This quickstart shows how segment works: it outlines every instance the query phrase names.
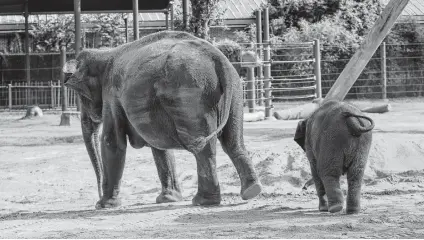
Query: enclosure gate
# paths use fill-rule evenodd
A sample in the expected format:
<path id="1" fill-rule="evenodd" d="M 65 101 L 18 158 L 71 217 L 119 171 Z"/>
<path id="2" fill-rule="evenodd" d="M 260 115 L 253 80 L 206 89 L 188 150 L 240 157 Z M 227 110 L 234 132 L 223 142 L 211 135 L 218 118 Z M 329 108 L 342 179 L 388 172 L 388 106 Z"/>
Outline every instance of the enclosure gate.
<path id="1" fill-rule="evenodd" d="M 273 44 L 271 48 L 271 74 L 272 82 L 271 86 L 272 92 L 272 97 L 273 101 L 283 101 L 319 98 L 322 98 L 321 83 L 320 58 L 320 44 L 318 39 L 312 42 L 294 43 Z"/>

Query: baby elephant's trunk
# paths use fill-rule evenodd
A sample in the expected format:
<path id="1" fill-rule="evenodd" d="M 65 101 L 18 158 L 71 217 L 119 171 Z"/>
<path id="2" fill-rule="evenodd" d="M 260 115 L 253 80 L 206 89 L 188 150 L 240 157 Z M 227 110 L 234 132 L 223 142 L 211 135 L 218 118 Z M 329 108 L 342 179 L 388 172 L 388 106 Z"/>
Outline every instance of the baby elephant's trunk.
<path id="1" fill-rule="evenodd" d="M 363 133 L 370 131 L 374 128 L 374 121 L 370 118 L 366 116 L 362 115 L 357 115 L 350 112 L 343 112 L 342 114 L 346 119 L 346 123 L 350 132 L 353 136 L 359 136 Z M 363 121 L 359 120 L 362 118 L 367 120 L 371 123 L 368 127 Z"/>

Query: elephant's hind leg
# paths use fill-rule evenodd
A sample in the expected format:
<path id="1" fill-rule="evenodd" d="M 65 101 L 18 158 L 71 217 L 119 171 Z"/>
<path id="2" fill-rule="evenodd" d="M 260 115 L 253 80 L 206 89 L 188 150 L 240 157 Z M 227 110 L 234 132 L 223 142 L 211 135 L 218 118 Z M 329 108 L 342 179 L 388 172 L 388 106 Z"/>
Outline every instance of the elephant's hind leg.
<path id="1" fill-rule="evenodd" d="M 346 213 L 349 214 L 354 214 L 359 212 L 361 208 L 360 203 L 361 191 L 362 181 L 364 174 L 365 169 L 366 161 L 358 160 L 354 160 L 352 166 L 348 169 L 347 174 L 348 189 L 346 209 Z"/>
<path id="2" fill-rule="evenodd" d="M 342 210 L 343 208 L 344 201 L 343 200 L 343 194 L 340 187 L 340 175 L 326 175 L 321 178 L 324 185 L 328 200 L 328 211 L 332 213 L 338 212 Z"/>
<path id="3" fill-rule="evenodd" d="M 195 155 L 197 163 L 198 183 L 198 192 L 192 200 L 193 205 L 219 205 L 221 201 L 220 187 L 216 171 L 216 144 L 217 140 L 215 136 L 210 141 L 202 150 Z"/>
<path id="4" fill-rule="evenodd" d="M 313 178 L 316 189 L 317 195 L 319 199 L 319 211 L 324 211 L 324 212 L 328 211 L 328 204 L 325 190 L 324 185 L 320 177 L 319 176 L 317 171 L 316 160 L 313 155 L 310 151 L 307 151 L 307 156 L 309 160 L 311 169 L 311 173 Z"/>
<path id="5" fill-rule="evenodd" d="M 242 102 L 235 99 L 241 97 L 240 93 L 239 95 L 234 96 L 229 118 L 227 123 L 219 139 L 225 153 L 229 156 L 237 171 L 241 182 L 241 196 L 244 201 L 255 197 L 262 191 L 262 187 L 256 173 L 251 159 L 249 156 L 244 144 L 243 133 L 243 115 Z"/>
<path id="6" fill-rule="evenodd" d="M 177 177 L 176 178 L 175 159 L 172 150 L 163 150 L 152 148 L 152 152 L 155 162 L 162 187 L 162 191 L 160 195 L 156 199 L 156 203 L 176 202 L 182 200 L 182 197 L 179 183 Z"/>

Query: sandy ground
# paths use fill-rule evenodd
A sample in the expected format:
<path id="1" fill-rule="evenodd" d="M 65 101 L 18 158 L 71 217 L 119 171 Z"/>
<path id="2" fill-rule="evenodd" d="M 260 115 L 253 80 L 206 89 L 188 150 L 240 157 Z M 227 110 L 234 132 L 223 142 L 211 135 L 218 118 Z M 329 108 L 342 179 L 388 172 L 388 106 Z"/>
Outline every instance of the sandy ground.
<path id="1" fill-rule="evenodd" d="M 23 114 L 0 113 L 0 238 L 7 238 L 424 238 L 424 98 L 391 101 L 393 111 L 385 114 L 369 114 L 376 122 L 372 147 L 363 188 L 361 213 L 355 215 L 320 213 L 317 209 L 318 203 L 313 185 L 307 191 L 300 189 L 310 177 L 309 165 L 304 154 L 292 139 L 298 121 L 268 121 L 245 123 L 245 141 L 264 186 L 264 191 L 260 196 L 249 201 L 242 201 L 239 195 L 240 183 L 234 167 L 219 145 L 218 150 L 218 174 L 223 194 L 223 203 L 216 207 L 191 207 L 191 199 L 197 190 L 196 167 L 194 156 L 184 151 L 176 151 L 177 171 L 183 190 L 184 202 L 168 204 L 153 204 L 160 191 L 160 186 L 150 149 L 146 148 L 139 150 L 128 148 L 126 165 L 121 189 L 122 207 L 111 210 L 93 210 L 97 197 L 94 172 L 82 141 L 79 119 L 72 118 L 72 127 L 59 127 L 60 115 L 46 114 L 42 119 L 18 120 Z M 370 102 L 354 102 L 365 107 Z M 287 108 L 287 105 L 275 104 L 280 108 Z M 346 182 L 343 178 L 342 186 L 346 191 Z"/>

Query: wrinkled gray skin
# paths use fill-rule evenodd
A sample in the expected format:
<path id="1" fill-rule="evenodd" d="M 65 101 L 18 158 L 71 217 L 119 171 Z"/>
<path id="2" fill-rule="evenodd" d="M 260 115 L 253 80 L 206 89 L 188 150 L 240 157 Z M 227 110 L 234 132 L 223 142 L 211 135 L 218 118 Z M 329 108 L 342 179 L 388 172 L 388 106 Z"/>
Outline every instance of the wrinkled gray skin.
<path id="1" fill-rule="evenodd" d="M 294 139 L 305 151 L 308 159 L 310 163 L 311 171 L 319 200 L 319 211 L 340 212 L 343 208 L 344 200 L 339 181 L 341 176 L 347 173 L 348 191 L 346 209 L 346 213 L 351 214 L 360 212 L 360 204 L 361 186 L 363 177 L 372 140 L 372 130 L 374 126 L 374 122 L 363 114 L 360 110 L 349 104 L 332 100 L 325 103 L 312 114 L 309 118 L 299 122 Z"/>
<path id="2" fill-rule="evenodd" d="M 209 43 L 184 32 L 165 31 L 149 35 L 138 40 L 112 49 L 102 50 L 83 50 L 77 58 L 77 68 L 65 85 L 75 90 L 80 96 L 82 103 L 81 115 L 82 131 L 88 153 L 96 173 L 100 199 L 95 208 L 112 208 L 120 205 L 119 195 L 120 185 L 124 167 L 127 144 L 127 136 L 131 146 L 135 148 L 150 147 L 155 161 L 162 187 L 162 193 L 156 198 L 157 203 L 178 201 L 182 199 L 179 183 L 176 176 L 173 149 L 185 149 L 193 153 L 197 161 L 198 183 L 198 191 L 192 201 L 193 205 L 211 205 L 220 204 L 221 199 L 216 170 L 216 146 L 218 138 L 223 148 L 234 164 L 241 180 L 241 197 L 245 200 L 255 197 L 261 192 L 261 186 L 245 147 L 243 139 L 243 116 L 242 85 L 235 69 L 224 55 Z M 103 128 L 99 143 L 99 127 L 102 122 Z"/>

